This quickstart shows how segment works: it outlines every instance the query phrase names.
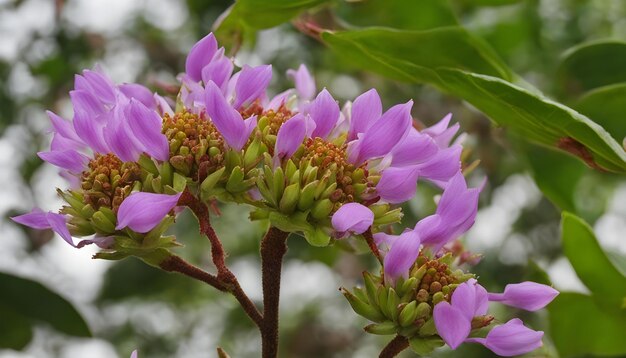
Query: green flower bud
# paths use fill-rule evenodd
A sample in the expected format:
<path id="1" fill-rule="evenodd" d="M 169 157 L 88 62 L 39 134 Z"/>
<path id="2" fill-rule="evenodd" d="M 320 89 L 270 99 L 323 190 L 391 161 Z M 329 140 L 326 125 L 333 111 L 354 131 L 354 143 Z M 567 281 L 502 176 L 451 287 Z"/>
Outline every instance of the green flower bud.
<path id="1" fill-rule="evenodd" d="M 244 173 L 241 167 L 238 166 L 233 168 L 227 181 L 225 187 L 229 192 L 234 193 L 238 193 L 247 190 L 247 188 L 243 182 L 244 177 Z"/>
<path id="2" fill-rule="evenodd" d="M 385 323 L 375 324 L 371 324 L 365 327 L 364 328 L 365 331 L 372 334 L 381 335 L 391 335 L 395 334 L 397 330 L 395 324 L 392 322 L 383 322 Z"/>
<path id="3" fill-rule="evenodd" d="M 115 223 L 110 220 L 107 217 L 102 211 L 97 211 L 99 212 L 95 212 L 91 218 L 92 225 L 96 230 L 106 234 L 111 234 L 115 232 Z"/>
<path id="4" fill-rule="evenodd" d="M 402 310 L 399 315 L 398 322 L 402 327 L 407 327 L 414 322 L 417 317 L 417 312 L 416 308 L 417 306 L 417 302 L 415 301 L 411 301 L 410 303 L 405 306 Z"/>
<path id="5" fill-rule="evenodd" d="M 284 213 L 288 214 L 294 211 L 298 203 L 299 196 L 300 190 L 300 186 L 298 182 L 290 185 L 285 188 L 284 192 L 279 204 L 279 209 Z"/>
<path id="6" fill-rule="evenodd" d="M 370 305 L 365 302 L 361 300 L 353 294 L 344 288 L 339 289 L 346 298 L 353 309 L 356 313 L 372 321 L 377 322 L 383 322 L 385 319 L 379 311 Z"/>
<path id="7" fill-rule="evenodd" d="M 314 202 L 314 195 L 316 187 L 318 183 L 317 181 L 313 181 L 313 182 L 306 184 L 300 193 L 298 202 L 297 206 L 299 210 L 304 211 L 308 210 L 313 206 Z"/>
<path id="8" fill-rule="evenodd" d="M 329 199 L 324 199 L 315 203 L 311 211 L 311 216 L 315 219 L 320 220 L 328 217 L 331 212 L 332 212 L 334 205 Z"/>

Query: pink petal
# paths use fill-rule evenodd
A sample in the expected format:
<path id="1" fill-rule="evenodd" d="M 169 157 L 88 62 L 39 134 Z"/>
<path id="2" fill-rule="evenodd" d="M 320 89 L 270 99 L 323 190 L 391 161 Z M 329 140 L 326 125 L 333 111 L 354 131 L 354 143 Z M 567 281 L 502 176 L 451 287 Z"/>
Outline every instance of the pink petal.
<path id="1" fill-rule="evenodd" d="M 140 102 L 147 107 L 153 109 L 157 106 L 152 92 L 144 86 L 134 83 L 127 83 L 118 86 L 119 90 L 129 99 L 134 99 Z"/>
<path id="2" fill-rule="evenodd" d="M 419 171 L 417 167 L 413 166 L 414 167 L 400 167 L 402 168 L 389 167 L 383 171 L 379 182 L 376 187 L 376 190 L 382 199 L 390 203 L 401 203 L 410 199 L 415 195 L 417 188 L 417 182 Z"/>
<path id="3" fill-rule="evenodd" d="M 342 233 L 347 232 L 351 232 L 355 234 L 361 234 L 371 227 L 374 219 L 374 214 L 370 209 L 363 205 L 356 203 L 346 203 L 339 208 L 332 216 L 332 224 L 334 229 L 338 232 Z"/>
<path id="4" fill-rule="evenodd" d="M 462 311 L 452 306 L 447 301 L 442 301 L 436 305 L 433 312 L 433 316 L 439 336 L 454 350 L 467 338 L 471 330 L 471 321 L 468 320 Z"/>
<path id="5" fill-rule="evenodd" d="M 135 137 L 139 140 L 145 151 L 152 157 L 163 162 L 169 160 L 169 147 L 167 139 L 161 132 L 162 122 L 161 118 L 154 110 L 150 110 L 139 101 L 132 99 L 128 111 L 128 122 Z"/>
<path id="6" fill-rule="evenodd" d="M 499 301 L 507 305 L 529 311 L 535 311 L 543 308 L 551 302 L 560 292 L 549 286 L 533 282 L 527 282 L 506 285 L 504 293 L 500 294 L 490 294 L 488 298 L 492 301 Z"/>
<path id="7" fill-rule="evenodd" d="M 231 59 L 224 56 L 224 48 L 220 48 L 215 54 L 213 58 L 210 63 L 203 68 L 202 73 L 202 79 L 205 84 L 209 82 L 209 81 L 213 81 L 220 89 L 224 90 L 232 73 L 233 69 L 233 64 Z"/>
<path id="8" fill-rule="evenodd" d="M 240 72 L 235 87 L 235 101 L 233 107 L 237 109 L 241 107 L 246 107 L 264 94 L 269 84 L 272 77 L 272 65 L 263 65 L 252 67 L 245 65 Z"/>
<path id="9" fill-rule="evenodd" d="M 297 71 L 291 69 L 287 71 L 287 75 L 292 78 L 295 84 L 296 91 L 297 91 L 300 98 L 306 100 L 311 100 L 315 96 L 316 88 L 315 80 L 314 79 L 304 64 L 301 64 Z"/>
<path id="10" fill-rule="evenodd" d="M 209 34 L 196 43 L 191 49 L 186 59 L 185 72 L 193 81 L 197 82 L 202 79 L 202 70 L 211 60 L 217 50 L 217 42 L 213 34 L 209 32 Z"/>
<path id="11" fill-rule="evenodd" d="M 228 144 L 230 146 L 236 150 L 241 150 L 247 141 L 250 134 L 249 127 L 244 122 L 240 113 L 228 104 L 221 91 L 214 82 L 210 82 L 206 85 L 205 100 L 206 110 L 212 121 L 223 136 Z M 256 117 L 253 122 L 256 123 Z"/>
<path id="12" fill-rule="evenodd" d="M 384 267 L 385 277 L 393 281 L 400 277 L 407 277 L 410 269 L 415 262 L 419 254 L 421 241 L 417 232 L 413 230 L 407 230 L 394 240 L 389 251 L 385 256 L 384 261 Z"/>
<path id="13" fill-rule="evenodd" d="M 66 224 L 66 219 L 64 215 L 50 212 L 44 212 L 39 209 L 35 209 L 30 213 L 29 213 L 10 218 L 16 222 L 39 230 L 46 229 L 51 229 L 57 233 L 67 242 L 71 245 L 75 246 Z"/>
<path id="14" fill-rule="evenodd" d="M 117 216 L 118 222 L 115 229 L 119 230 L 128 227 L 134 231 L 140 233 L 145 233 L 151 230 L 158 225 L 161 221 L 176 205 L 181 194 L 172 195 L 141 192 L 136 192 L 127 197 L 120 206 Z"/>
<path id="15" fill-rule="evenodd" d="M 484 341 L 484 345 L 495 353 L 501 356 L 516 356 L 528 353 L 542 346 L 542 338 L 544 333 L 541 331 L 535 331 L 524 326 L 521 320 L 517 319 L 512 319 L 506 323 L 496 327 L 491 330 Z"/>
<path id="16" fill-rule="evenodd" d="M 326 138 L 334 128 L 340 116 L 340 110 L 337 102 L 326 89 L 323 89 L 311 104 L 308 109 L 310 117 L 312 118 L 316 125 L 316 126 L 312 134 L 313 139 L 314 137 Z"/>
<path id="17" fill-rule="evenodd" d="M 375 89 L 371 89 L 357 97 L 352 105 L 350 120 L 350 126 L 348 134 L 348 141 L 356 139 L 358 133 L 365 133 L 373 123 L 381 117 L 382 113 L 382 104 L 379 95 Z"/>
<path id="18" fill-rule="evenodd" d="M 45 161 L 56 166 L 77 174 L 82 172 L 86 168 L 86 164 L 88 163 L 89 159 L 83 155 L 74 150 L 63 150 L 61 151 L 57 151 L 41 152 L 37 153 L 40 158 Z"/>
<path id="19" fill-rule="evenodd" d="M 290 158 L 300 146 L 305 138 L 307 133 L 307 120 L 303 114 L 299 113 L 288 120 L 280 127 L 277 136 L 275 148 L 275 153 L 278 158 Z"/>
<path id="20" fill-rule="evenodd" d="M 392 149 L 391 154 L 392 157 L 391 166 L 398 167 L 420 164 L 430 160 L 437 154 L 438 149 L 431 137 L 422 134 L 414 129 L 410 129 L 407 137 Z"/>

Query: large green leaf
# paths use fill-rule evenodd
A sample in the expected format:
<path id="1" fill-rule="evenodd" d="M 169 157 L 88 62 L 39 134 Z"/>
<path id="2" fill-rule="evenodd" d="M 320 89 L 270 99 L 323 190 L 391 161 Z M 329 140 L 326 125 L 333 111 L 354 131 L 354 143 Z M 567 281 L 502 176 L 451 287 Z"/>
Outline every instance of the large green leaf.
<path id="1" fill-rule="evenodd" d="M 591 89 L 612 84 L 626 81 L 626 42 L 611 40 L 581 44 L 567 51 L 558 71 L 558 77 L 564 91 L 576 93 L 587 91 Z"/>
<path id="2" fill-rule="evenodd" d="M 17 350 L 21 350 L 31 341 L 33 334 L 30 320 L 9 307 L 0 304 L 0 349 L 7 348 Z"/>
<path id="3" fill-rule="evenodd" d="M 557 349 L 562 357 L 584 356 L 590 354 L 604 356 L 623 356 L 626 352 L 626 311 L 622 310 L 606 311 L 604 307 L 600 307 L 592 297 L 576 293 L 562 293 L 548 306 L 551 337 Z"/>
<path id="4" fill-rule="evenodd" d="M 383 29 L 373 29 L 322 34 L 322 38 L 336 53 L 362 68 L 379 73 L 388 77 L 409 82 L 428 83 L 467 101 L 487 115 L 497 124 L 509 127 L 528 140 L 551 147 L 557 147 L 578 157 L 594 168 L 618 172 L 626 172 L 626 154 L 621 146 L 600 126 L 574 110 L 544 97 L 535 90 L 529 90 L 508 82 L 512 75 L 487 45 L 458 28 L 444 28 L 426 31 L 406 31 Z"/>
<path id="5" fill-rule="evenodd" d="M 622 142 L 626 136 L 626 83 L 620 83 L 595 89 L 583 95 L 575 104 L 574 108 L 593 119 L 597 123 L 603 126 L 617 141 Z"/>
<path id="6" fill-rule="evenodd" d="M 382 26 L 401 29 L 414 30 L 421 30 L 439 27 L 452 26 L 459 24 L 454 14 L 448 1 L 436 0 L 369 0 L 355 2 L 343 1 L 339 2 L 337 9 L 338 15 L 344 20 L 355 26 Z"/>
<path id="7" fill-rule="evenodd" d="M 562 216 L 562 242 L 564 253 L 572 265 L 577 275 L 581 280 L 597 298 L 609 303 L 615 307 L 619 307 L 625 302 L 626 296 L 626 278 L 612 263 L 600 246 L 590 226 L 581 219 L 570 213 L 564 212 Z"/>
<path id="8" fill-rule="evenodd" d="M 37 282 L 27 279 L 0 272 L 0 304 L 13 310 L 15 313 L 32 320 L 47 323 L 57 330 L 66 334 L 79 337 L 90 337 L 91 333 L 85 321 L 78 311 L 66 300 L 54 292 Z M 7 334 L 4 332 L 0 332 L 0 336 Z"/>

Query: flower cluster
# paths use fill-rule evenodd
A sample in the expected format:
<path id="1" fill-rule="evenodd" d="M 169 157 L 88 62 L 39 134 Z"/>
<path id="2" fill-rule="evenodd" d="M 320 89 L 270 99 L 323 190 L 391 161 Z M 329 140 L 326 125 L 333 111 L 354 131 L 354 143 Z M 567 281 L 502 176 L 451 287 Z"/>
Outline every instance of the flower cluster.
<path id="1" fill-rule="evenodd" d="M 205 202 L 214 200 L 252 205 L 251 220 L 266 220 L 281 231 L 302 234 L 311 245 L 324 246 L 349 236 L 366 238 L 385 268 L 380 276 L 365 274 L 366 290 L 343 291 L 356 312 L 376 322 L 365 329 L 370 333 L 398 334 L 411 339 L 412 345 L 427 351 L 445 342 L 454 349 L 463 341 L 481 343 L 503 356 L 532 350 L 541 344 L 541 332 L 534 332 L 515 320 L 495 327 L 483 338 L 475 332 L 491 325 L 493 317 L 486 315 L 488 299 L 530 310 L 543 308 L 557 293 L 549 287 L 530 283 L 508 286 L 503 294 L 488 294 L 472 275 L 454 267 L 460 258 L 445 252 L 448 245 L 473 225 L 481 187 L 468 189 L 461 168 L 462 136 L 457 136 L 458 124 L 450 126 L 450 114 L 432 127 L 417 130 L 411 115 L 412 101 L 384 109 L 378 93 L 373 88 L 341 107 L 325 88 L 318 93 L 315 81 L 304 65 L 286 74 L 294 79 L 295 87 L 270 98 L 267 89 L 273 76 L 271 65 L 237 68 L 211 33 L 194 45 L 188 54 L 178 97 L 174 100 L 154 94 L 139 84 L 116 85 L 100 70 L 87 70 L 75 77 L 75 88 L 70 94 L 74 114 L 70 121 L 48 112 L 54 130 L 50 151 L 39 153 L 39 157 L 61 169 L 61 175 L 69 180 L 69 188 L 57 191 L 66 203 L 57 213 L 38 210 L 12 219 L 37 229 L 52 228 L 74 247 L 94 243 L 104 250 L 96 256 L 116 260 L 133 254 L 155 265 L 178 242 L 162 233 L 174 222 L 183 193 Z M 414 228 L 392 236 L 392 225 L 400 221 L 402 214 L 399 205 L 415 196 L 418 179 L 428 180 L 444 190 L 435 214 L 420 220 Z M 75 244 L 73 237 L 91 237 Z"/>

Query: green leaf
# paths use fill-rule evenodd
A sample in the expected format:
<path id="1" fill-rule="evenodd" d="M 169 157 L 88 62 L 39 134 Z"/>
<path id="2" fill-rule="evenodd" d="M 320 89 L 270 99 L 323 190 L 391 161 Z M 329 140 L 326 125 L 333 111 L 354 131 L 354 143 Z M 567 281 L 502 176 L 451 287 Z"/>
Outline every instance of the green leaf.
<path id="1" fill-rule="evenodd" d="M 618 142 L 622 142 L 626 136 L 626 83 L 620 83 L 598 88 L 584 94 L 575 104 L 574 108 L 593 119 L 597 123 L 604 127 Z"/>
<path id="2" fill-rule="evenodd" d="M 563 56 L 564 58 L 557 71 L 559 81 L 565 92 L 574 93 L 578 93 L 599 87 L 626 81 L 626 67 L 624 64 L 624 58 L 626 58 L 626 42 L 611 40 L 605 40 L 582 44 L 568 50 Z"/>
<path id="3" fill-rule="evenodd" d="M 592 297 L 576 293 L 562 293 L 548 306 L 551 337 L 558 351 L 562 357 L 568 357 L 585 355 L 620 356 L 626 353 L 626 341 L 624 334 L 626 330 L 626 311 L 617 309 L 613 312 L 608 312 L 603 308 L 599 307 Z"/>
<path id="4" fill-rule="evenodd" d="M 0 287 L 2 287 L 2 294 L 0 294 L 0 304 L 10 308 L 16 313 L 33 320 L 47 323 L 60 332 L 70 335 L 80 337 L 90 337 L 91 333 L 85 321 L 78 311 L 73 307 L 71 303 L 38 282 L 4 273 L 0 273 Z"/>
<path id="5" fill-rule="evenodd" d="M 352 25 L 361 26 L 381 26 L 411 30 L 420 30 L 438 27 L 451 26 L 458 25 L 458 22 L 448 2 L 439 0 L 370 0 L 357 2 L 345 1 L 340 1 L 337 7 L 337 14 Z"/>
<path id="6" fill-rule="evenodd" d="M 16 350 L 22 350 L 32 339 L 33 334 L 30 321 L 22 315 L 16 312 L 10 307 L 0 304 L 0 349 L 6 348 Z"/>
<path id="7" fill-rule="evenodd" d="M 496 123 L 510 128 L 523 137 L 533 142 L 562 149 L 576 156 L 593 168 L 618 172 L 626 172 L 626 154 L 621 146 L 600 126 L 572 109 L 544 97 L 535 90 L 531 91 L 491 75 L 499 76 L 505 79 L 512 77 L 510 72 L 485 43 L 475 39 L 459 28 L 444 28 L 426 31 L 406 31 L 383 29 L 373 29 L 336 33 L 324 32 L 321 38 L 337 53 L 358 66 L 398 80 L 419 83 L 428 83 L 467 101 L 487 115 Z M 482 73 L 471 73 L 460 69 Z"/>
<path id="8" fill-rule="evenodd" d="M 562 216 L 562 243 L 564 253 L 572 265 L 577 275 L 595 296 L 604 301 L 609 302 L 617 307 L 621 305 L 626 295 L 626 278 L 612 263 L 600 246 L 590 226 L 581 219 L 570 213 L 564 212 Z"/>

